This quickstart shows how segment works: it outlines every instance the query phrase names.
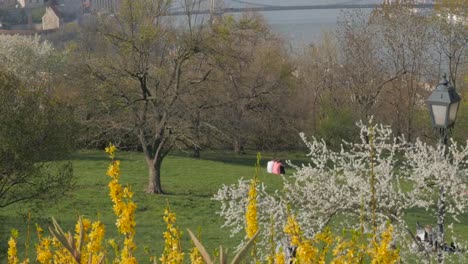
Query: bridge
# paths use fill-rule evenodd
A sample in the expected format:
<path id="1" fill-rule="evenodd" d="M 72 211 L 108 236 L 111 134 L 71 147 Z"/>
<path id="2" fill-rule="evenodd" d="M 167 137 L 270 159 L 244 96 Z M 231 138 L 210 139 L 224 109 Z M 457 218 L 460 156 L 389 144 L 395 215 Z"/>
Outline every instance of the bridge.
<path id="1" fill-rule="evenodd" d="M 213 4 L 210 7 L 210 9 L 202 10 L 194 10 L 190 13 L 195 14 L 213 14 L 213 9 L 217 13 L 229 13 L 250 12 L 254 11 L 257 12 L 278 11 L 301 10 L 315 10 L 338 9 L 372 9 L 383 6 L 380 4 L 336 4 L 314 5 L 305 5 L 283 6 L 273 6 L 267 5 L 263 6 L 243 7 L 214 8 Z M 435 4 L 431 3 L 419 3 L 412 6 L 417 9 L 425 9 L 434 8 Z M 168 13 L 174 16 L 186 14 L 186 11 L 180 11 L 174 10 Z"/>

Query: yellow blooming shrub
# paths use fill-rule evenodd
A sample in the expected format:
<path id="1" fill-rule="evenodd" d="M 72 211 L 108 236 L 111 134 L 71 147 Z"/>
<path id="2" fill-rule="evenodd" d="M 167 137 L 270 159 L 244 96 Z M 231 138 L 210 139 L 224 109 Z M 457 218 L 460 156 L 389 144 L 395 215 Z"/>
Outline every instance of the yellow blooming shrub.
<path id="1" fill-rule="evenodd" d="M 379 244 L 374 240 L 372 241 L 372 245 L 368 253 L 372 258 L 372 264 L 376 264 L 397 263 L 400 259 L 399 255 L 399 251 L 391 246 L 393 230 L 393 226 L 389 225 L 386 231 L 383 232 L 381 239 Z"/>
<path id="2" fill-rule="evenodd" d="M 375 239 L 365 239 L 364 234 L 356 231 L 352 231 L 352 237 L 347 239 L 333 234 L 328 227 L 322 232 L 318 233 L 310 240 L 304 237 L 302 232 L 296 220 L 294 215 L 290 215 L 283 231 L 289 236 L 291 246 L 296 247 L 296 253 L 292 260 L 296 264 L 304 263 L 323 264 L 327 263 L 338 264 L 370 263 L 375 264 L 392 264 L 396 263 L 400 260 L 399 251 L 391 247 L 393 228 L 390 224 L 387 229 L 382 235 L 380 242 Z M 278 256 L 277 263 L 282 262 L 281 257 L 282 254 Z"/>
<path id="3" fill-rule="evenodd" d="M 246 230 L 247 236 L 249 239 L 253 237 L 256 232 L 258 231 L 257 210 L 257 180 L 255 176 L 251 181 L 248 197 L 248 204 L 246 210 Z"/>
<path id="4" fill-rule="evenodd" d="M 16 230 L 12 230 L 12 234 L 8 242 L 8 263 L 11 264 L 18 264 L 19 262 L 19 260 L 17 256 L 17 244 L 16 240 L 18 236 L 18 231 Z"/>
<path id="5" fill-rule="evenodd" d="M 183 263 L 184 258 L 184 254 L 181 247 L 180 240 L 182 233 L 175 225 L 176 223 L 176 217 L 175 213 L 171 212 L 169 208 L 166 208 L 163 218 L 167 226 L 167 230 L 163 234 L 165 241 L 165 247 L 161 258 L 160 259 L 161 263 L 166 264 L 178 264 Z"/>
<path id="6" fill-rule="evenodd" d="M 36 224 L 37 235 L 40 241 L 36 244 L 36 255 L 35 262 L 43 264 L 68 264 L 72 263 L 85 264 L 101 264 L 106 263 L 133 264 L 137 263 L 134 253 L 136 246 L 134 241 L 136 224 L 135 217 L 136 204 L 132 200 L 133 193 L 128 187 L 124 187 L 119 183 L 120 173 L 120 161 L 115 159 L 116 146 L 110 145 L 105 149 L 112 161 L 107 170 L 107 174 L 110 178 L 109 186 L 109 195 L 113 203 L 113 210 L 116 216 L 116 225 L 119 232 L 124 238 L 120 245 L 114 238 L 106 241 L 114 249 L 116 258 L 112 261 L 106 259 L 108 255 L 104 244 L 105 238 L 105 225 L 99 221 L 91 221 L 84 217 L 80 217 L 75 227 L 74 234 L 64 232 L 53 218 L 54 227 L 50 228 L 51 236 L 44 236 L 44 230 Z M 375 264 L 389 264 L 398 263 L 400 259 L 399 252 L 392 244 L 393 227 L 389 225 L 386 231 L 378 238 L 364 234 L 360 231 L 351 231 L 351 237 L 347 238 L 333 234 L 329 228 L 317 234 L 311 239 L 305 237 L 293 213 L 289 215 L 283 231 L 289 238 L 290 245 L 296 248 L 294 256 L 287 256 L 282 248 L 277 251 L 272 247 L 275 243 L 273 234 L 270 243 L 270 255 L 265 259 L 268 264 L 302 263 L 313 264 L 329 263 L 334 264 L 370 263 Z M 260 165 L 260 154 L 257 158 L 256 173 L 250 184 L 246 209 L 246 233 L 249 240 L 245 246 L 234 259 L 232 263 L 236 264 L 241 262 L 246 251 L 252 249 L 253 262 L 261 263 L 256 254 L 256 241 L 259 229 L 258 223 L 257 192 L 258 182 L 257 178 Z M 176 215 L 167 206 L 163 218 L 166 224 L 166 230 L 163 234 L 165 245 L 163 253 L 159 260 L 162 264 L 181 264 L 185 262 L 180 240 L 183 233 L 176 227 Z M 14 229 L 8 243 L 8 264 L 29 264 L 29 259 L 20 262 L 17 255 L 17 242 L 18 232 Z M 196 246 L 190 252 L 190 263 L 195 264 L 202 264 L 207 260 L 209 255 L 189 230 L 190 235 Z M 220 262 L 227 263 L 226 255 L 220 254 Z"/>
<path id="7" fill-rule="evenodd" d="M 118 257 L 115 262 L 130 264 L 137 263 L 136 259 L 133 255 L 133 253 L 136 248 L 134 241 L 136 224 L 135 217 L 136 204 L 132 200 L 133 193 L 129 189 L 128 187 L 122 187 L 119 182 L 120 174 L 120 161 L 115 159 L 115 155 L 116 147 L 111 144 L 105 149 L 112 161 L 108 168 L 107 175 L 112 179 L 109 183 L 110 196 L 113 203 L 113 210 L 117 218 L 116 225 L 118 229 L 119 233 L 123 234 L 125 238 L 124 239 L 122 251 L 120 253 L 120 260 Z"/>
<path id="8" fill-rule="evenodd" d="M 193 246 L 190 253 L 190 263 L 195 264 L 204 264 L 203 258 L 200 251 L 196 246 L 197 245 L 193 245 Z M 197 238 L 200 239 L 200 234 L 201 232 L 199 230 L 199 234 Z M 193 240 L 192 243 L 193 244 L 194 244 Z"/>
<path id="9" fill-rule="evenodd" d="M 289 236 L 291 246 L 296 247 L 296 254 L 295 263 L 307 263 L 313 260 L 317 260 L 318 256 L 318 250 L 312 243 L 312 241 L 305 239 L 299 225 L 296 220 L 294 215 L 290 214 L 288 218 L 286 224 L 284 228 L 284 232 Z M 314 263 L 320 263 L 318 262 L 311 262 Z"/>
<path id="10" fill-rule="evenodd" d="M 190 255 L 190 262 L 193 264 L 204 264 L 204 262 L 199 250 L 197 247 L 193 247 L 191 252 Z"/>

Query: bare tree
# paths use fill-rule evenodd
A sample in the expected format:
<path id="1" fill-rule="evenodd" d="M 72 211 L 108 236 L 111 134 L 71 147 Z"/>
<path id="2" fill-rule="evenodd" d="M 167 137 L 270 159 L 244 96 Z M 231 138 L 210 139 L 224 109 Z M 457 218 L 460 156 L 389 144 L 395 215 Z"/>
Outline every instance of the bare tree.
<path id="1" fill-rule="evenodd" d="M 468 46 L 468 10 L 468 5 L 465 1 L 453 0 L 439 0 L 436 6 L 433 27 L 434 25 L 434 35 L 437 45 L 436 49 L 440 56 L 440 72 L 446 71 L 453 86 L 457 87 L 457 82 L 459 79 L 460 68 L 468 63 L 466 59 Z M 440 77 L 443 73 L 439 73 Z"/>
<path id="2" fill-rule="evenodd" d="M 210 42 L 211 54 L 211 62 L 214 69 L 217 83 L 213 83 L 218 89 L 219 100 L 224 103 L 223 107 L 217 110 L 216 127 L 222 131 L 226 140 L 232 143 L 233 148 L 236 153 L 242 153 L 251 135 L 255 135 L 259 119 L 255 117 L 261 116 L 264 122 L 275 113 L 274 108 L 281 107 L 281 96 L 288 92 L 285 88 L 287 81 L 291 76 L 292 66 L 279 38 L 273 35 L 261 17 L 256 14 L 244 14 L 238 21 L 232 17 L 226 17 L 217 24 L 213 25 L 213 38 Z M 276 122 L 280 127 L 281 119 L 277 116 Z M 273 98 L 278 100 L 272 103 Z"/>
<path id="3" fill-rule="evenodd" d="M 119 129 L 135 135 L 144 154 L 148 168 L 148 182 L 146 193 L 164 193 L 161 183 L 161 167 L 164 159 L 178 141 L 185 140 L 188 130 L 187 108 L 184 99 L 193 93 L 192 89 L 199 89 L 195 85 L 207 74 L 200 72 L 199 62 L 201 51 L 203 23 L 184 23 L 184 27 L 175 27 L 172 18 L 165 16 L 172 1 L 166 0 L 140 0 L 134 1 L 127 0 L 121 1 L 119 13 L 103 17 L 97 35 L 104 48 L 85 59 L 86 71 L 97 85 L 94 85 L 95 101 L 101 112 L 94 116 L 94 123 L 98 122 L 101 128 Z M 189 17 L 189 21 L 193 21 L 194 17 Z"/>

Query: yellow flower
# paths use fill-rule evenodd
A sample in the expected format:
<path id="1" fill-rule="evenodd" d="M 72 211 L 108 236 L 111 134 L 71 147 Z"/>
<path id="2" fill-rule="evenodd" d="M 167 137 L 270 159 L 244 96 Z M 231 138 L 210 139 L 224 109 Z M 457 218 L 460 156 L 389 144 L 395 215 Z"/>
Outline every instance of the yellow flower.
<path id="1" fill-rule="evenodd" d="M 52 263 L 52 259 L 53 255 L 50 248 L 51 244 L 51 240 L 49 238 L 45 238 L 41 240 L 40 241 L 36 246 L 37 261 L 42 264 L 48 264 Z"/>
<path id="2" fill-rule="evenodd" d="M 107 175 L 114 179 L 117 179 L 117 181 L 120 174 L 120 161 L 118 160 L 114 160 L 109 166 L 107 171 Z"/>
<path id="3" fill-rule="evenodd" d="M 110 158 L 112 158 L 112 160 L 115 156 L 116 147 L 111 142 L 108 147 L 105 148 L 105 152 L 109 154 Z"/>
<path id="4" fill-rule="evenodd" d="M 392 241 L 393 226 L 389 225 L 387 229 L 382 233 L 380 244 L 374 238 L 372 241 L 372 246 L 367 253 L 372 257 L 372 264 L 379 264 L 383 263 L 386 264 L 390 264 L 397 263 L 400 259 L 398 250 L 392 249 L 390 245 Z"/>
<path id="5" fill-rule="evenodd" d="M 278 264 L 285 264 L 285 256 L 283 252 L 280 252 L 276 254 L 275 257 L 275 262 L 273 263 Z"/>
<path id="6" fill-rule="evenodd" d="M 97 221 L 92 224 L 92 229 L 90 233 L 89 234 L 89 241 L 87 245 L 86 246 L 89 253 L 97 254 L 101 251 L 102 247 L 102 242 L 104 238 L 105 232 L 105 226 L 99 221 Z"/>
<path id="7" fill-rule="evenodd" d="M 36 222 L 36 231 L 39 241 L 42 237 L 42 235 L 44 231 Z"/>
<path id="8" fill-rule="evenodd" d="M 120 260 L 116 259 L 115 261 L 121 263 L 130 263 L 128 264 L 136 263 L 136 260 L 133 256 L 133 251 L 137 248 L 134 242 L 135 228 L 136 224 L 135 217 L 136 205 L 132 200 L 133 193 L 127 187 L 123 188 L 119 182 L 120 174 L 120 160 L 114 160 L 115 156 L 115 151 L 116 149 L 114 145 L 110 144 L 106 151 L 109 154 L 112 161 L 107 171 L 107 175 L 113 179 L 108 183 L 109 190 L 109 194 L 113 203 L 113 211 L 117 217 L 116 224 L 119 232 L 125 236 L 124 247 L 120 253 Z M 103 233 L 103 230 L 96 230 L 96 236 L 98 236 L 98 232 Z M 97 249 L 97 244 L 92 246 Z M 116 244 L 115 245 L 113 249 L 117 249 Z"/>
<path id="9" fill-rule="evenodd" d="M 319 250 L 315 247 L 314 246 L 310 241 L 303 239 L 299 245 L 297 246 L 296 253 L 296 258 L 299 264 L 300 263 L 309 263 L 311 259 L 312 260 L 318 260 L 317 255 Z"/>
<path id="10" fill-rule="evenodd" d="M 288 216 L 287 222 L 285 226 L 283 231 L 290 236 L 292 246 L 299 246 L 300 242 L 300 237 L 302 234 L 302 233 L 298 224 L 296 220 L 294 215 L 289 215 L 291 216 Z"/>
<path id="11" fill-rule="evenodd" d="M 16 239 L 18 235 L 18 234 L 17 230 L 12 230 L 12 235 L 9 240 L 8 243 L 8 264 L 18 264 L 19 262 L 17 255 L 17 250 Z"/>
<path id="12" fill-rule="evenodd" d="M 190 254 L 190 258 L 191 264 L 203 264 L 204 262 L 199 250 L 198 249 L 197 247 L 194 247 L 191 252 Z"/>
<path id="13" fill-rule="evenodd" d="M 246 230 L 247 236 L 248 238 L 252 238 L 258 230 L 257 209 L 257 191 L 256 187 L 257 185 L 257 181 L 254 177 L 251 182 L 249 192 L 248 199 L 248 203 L 246 211 Z"/>
<path id="14" fill-rule="evenodd" d="M 160 259 L 161 263 L 166 264 L 174 264 L 183 263 L 184 258 L 184 254 L 181 247 L 180 240 L 182 233 L 174 226 L 176 223 L 176 215 L 169 210 L 169 208 L 166 208 L 163 218 L 166 223 L 166 230 L 163 234 L 165 241 L 165 245 L 163 253 Z"/>

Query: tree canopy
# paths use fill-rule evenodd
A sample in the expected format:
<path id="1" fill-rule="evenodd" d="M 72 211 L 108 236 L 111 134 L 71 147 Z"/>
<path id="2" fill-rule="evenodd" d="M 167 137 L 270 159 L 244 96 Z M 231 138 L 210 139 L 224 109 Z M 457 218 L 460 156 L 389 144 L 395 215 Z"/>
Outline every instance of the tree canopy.
<path id="1" fill-rule="evenodd" d="M 0 207 L 4 207 L 20 201 L 45 200 L 56 198 L 70 189 L 73 183 L 71 163 L 65 163 L 56 164 L 50 161 L 61 159 L 74 148 L 73 140 L 76 127 L 72 120 L 72 111 L 51 96 L 22 85 L 20 80 L 11 74 L 0 71 Z"/>

